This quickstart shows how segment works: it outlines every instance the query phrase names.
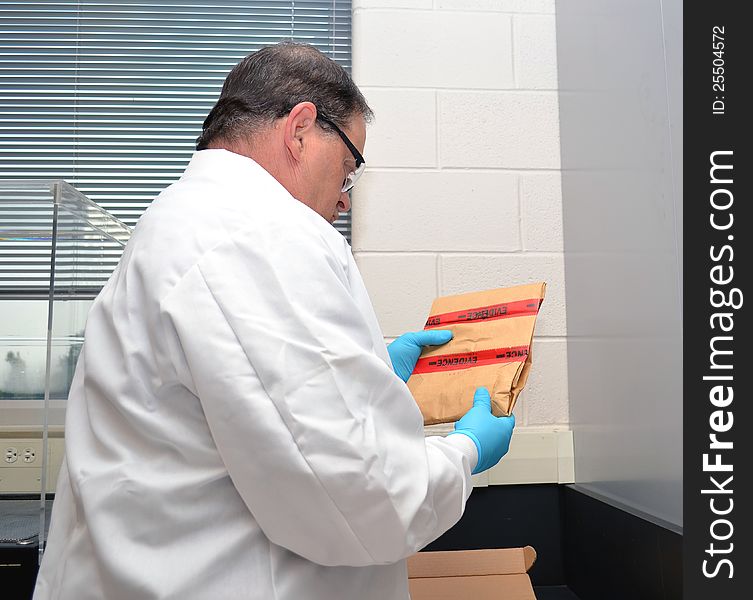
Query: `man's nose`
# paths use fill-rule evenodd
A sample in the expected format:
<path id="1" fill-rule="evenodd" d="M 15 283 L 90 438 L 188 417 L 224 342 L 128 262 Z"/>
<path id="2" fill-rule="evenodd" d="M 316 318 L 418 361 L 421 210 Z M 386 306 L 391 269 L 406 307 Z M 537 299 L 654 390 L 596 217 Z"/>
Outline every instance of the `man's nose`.
<path id="1" fill-rule="evenodd" d="M 350 196 L 349 192 L 342 192 L 337 207 L 340 212 L 346 212 L 350 209 L 351 205 Z"/>

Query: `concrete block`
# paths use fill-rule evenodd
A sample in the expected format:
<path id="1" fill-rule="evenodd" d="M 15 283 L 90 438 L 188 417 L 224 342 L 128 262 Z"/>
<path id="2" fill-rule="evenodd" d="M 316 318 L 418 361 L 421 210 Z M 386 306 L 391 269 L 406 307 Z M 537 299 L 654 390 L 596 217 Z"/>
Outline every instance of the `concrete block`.
<path id="1" fill-rule="evenodd" d="M 429 90 L 396 90 L 380 88 L 361 88 L 375 115 L 374 121 L 368 126 L 365 154 L 368 170 L 377 167 L 435 167 L 437 163 L 436 140 L 436 92 Z"/>
<path id="2" fill-rule="evenodd" d="M 513 18 L 513 54 L 517 87 L 523 89 L 545 89 L 554 90 L 558 88 L 557 66 L 556 24 L 554 15 L 518 15 Z"/>
<path id="3" fill-rule="evenodd" d="M 516 175 L 499 172 L 423 172 L 367 171 L 359 183 L 353 202 L 353 246 L 356 250 L 409 251 L 514 251 L 520 248 L 519 224 Z"/>
<path id="4" fill-rule="evenodd" d="M 431 254 L 370 254 L 356 253 L 356 260 L 367 288 L 385 337 L 397 337 L 409 331 L 422 330 L 432 302 L 437 295 L 436 256 Z"/>
<path id="5" fill-rule="evenodd" d="M 540 92 L 468 92 L 440 91 L 439 96 L 439 128 L 440 162 L 441 167 L 493 168 L 560 169 L 559 124 L 558 103 L 556 93 Z"/>
<path id="6" fill-rule="evenodd" d="M 542 281 L 547 282 L 547 292 L 538 317 L 535 331 L 537 336 L 566 336 L 565 286 L 564 277 L 564 260 L 561 254 L 544 255 L 519 253 L 504 254 L 441 255 L 440 266 L 441 295 L 455 294 Z"/>
<path id="7" fill-rule="evenodd" d="M 511 16 L 502 14 L 480 14 L 467 13 L 394 10 L 374 11 L 355 11 L 353 19 L 353 74 L 357 85 L 366 87 L 371 86 L 485 89 L 510 89 L 514 87 L 511 42 Z"/>
<path id="8" fill-rule="evenodd" d="M 538 13 L 555 14 L 555 0 L 435 0 L 436 8 L 440 9 L 461 10 L 468 11 L 472 10 L 489 11 L 495 11 L 515 13 Z"/>
<path id="9" fill-rule="evenodd" d="M 365 9 L 382 8 L 394 8 L 417 9 L 431 9 L 433 6 L 433 0 L 353 0 L 352 5 L 353 11 Z"/>
<path id="10" fill-rule="evenodd" d="M 535 173 L 527 172 L 520 175 L 520 184 L 521 228 L 523 249 L 527 251 L 545 251 L 562 252 L 564 247 L 563 240 L 563 216 L 561 178 L 561 173 Z"/>
<path id="11" fill-rule="evenodd" d="M 530 426 L 561 424 L 567 424 L 569 420 L 568 385 L 567 372 L 567 346 L 565 340 L 555 340 L 535 337 L 532 349 L 532 368 L 526 386 L 520 395 L 520 399 L 525 399 L 525 425 Z"/>

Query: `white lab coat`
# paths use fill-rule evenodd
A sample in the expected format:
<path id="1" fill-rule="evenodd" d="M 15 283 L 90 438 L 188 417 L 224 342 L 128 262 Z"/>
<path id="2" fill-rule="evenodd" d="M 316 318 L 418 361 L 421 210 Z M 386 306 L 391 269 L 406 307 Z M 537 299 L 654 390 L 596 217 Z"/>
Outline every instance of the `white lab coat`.
<path id="1" fill-rule="evenodd" d="M 59 478 L 48 544 L 37 583 L 35 600 L 140 599 L 387 600 L 408 598 L 405 558 L 437 537 L 459 520 L 472 487 L 469 473 L 476 449 L 466 436 L 424 438 L 421 415 L 405 384 L 393 373 L 376 317 L 346 241 L 320 216 L 294 198 L 254 161 L 222 149 L 196 152 L 182 178 L 162 193 L 141 219 L 119 265 L 89 312 L 84 345 L 69 396 L 66 423 L 66 455 Z"/>

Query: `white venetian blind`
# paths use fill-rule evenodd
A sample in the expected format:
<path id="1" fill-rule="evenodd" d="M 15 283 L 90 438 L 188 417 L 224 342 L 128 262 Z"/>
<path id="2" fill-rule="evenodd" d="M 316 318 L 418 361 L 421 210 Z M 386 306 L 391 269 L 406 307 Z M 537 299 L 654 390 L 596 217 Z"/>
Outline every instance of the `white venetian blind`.
<path id="1" fill-rule="evenodd" d="M 233 65 L 249 53 L 282 40 L 291 39 L 312 44 L 349 70 L 351 62 L 351 3 L 342 1 L 158 0 L 37 2 L 0 2 L 0 178 L 59 178 L 67 181 L 128 225 L 133 225 L 152 199 L 181 174 L 193 151 L 203 120 L 218 97 L 223 80 Z M 350 237 L 350 216 L 335 223 L 340 231 Z"/>

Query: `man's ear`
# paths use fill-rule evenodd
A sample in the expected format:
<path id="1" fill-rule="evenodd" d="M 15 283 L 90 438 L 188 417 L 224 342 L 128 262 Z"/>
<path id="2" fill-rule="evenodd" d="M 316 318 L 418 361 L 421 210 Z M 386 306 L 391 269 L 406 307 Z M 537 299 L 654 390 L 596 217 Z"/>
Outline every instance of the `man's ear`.
<path id="1" fill-rule="evenodd" d="M 300 161 L 304 151 L 306 138 L 309 136 L 316 126 L 317 108 L 312 102 L 301 102 L 294 107 L 287 116 L 284 127 L 284 142 L 292 159 L 296 161 Z"/>

